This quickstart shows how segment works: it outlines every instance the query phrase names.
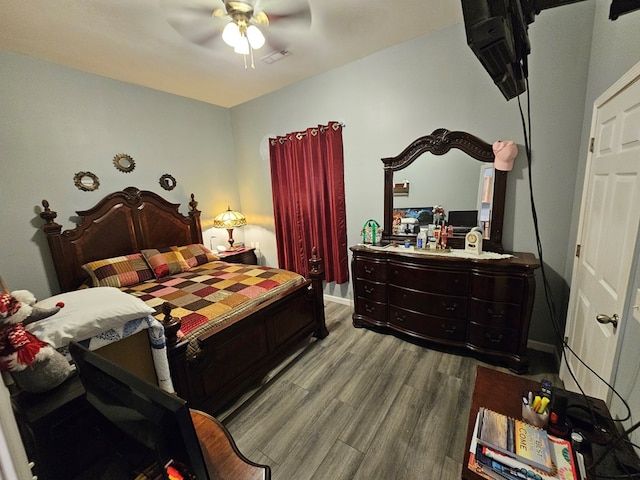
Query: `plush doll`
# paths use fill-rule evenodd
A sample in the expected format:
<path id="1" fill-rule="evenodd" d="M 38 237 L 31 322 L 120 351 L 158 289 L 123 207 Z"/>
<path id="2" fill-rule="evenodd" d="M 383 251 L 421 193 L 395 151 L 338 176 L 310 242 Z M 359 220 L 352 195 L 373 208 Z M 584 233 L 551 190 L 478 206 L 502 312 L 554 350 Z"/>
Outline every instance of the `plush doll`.
<path id="1" fill-rule="evenodd" d="M 62 383 L 73 372 L 72 368 L 64 356 L 47 343 L 42 341 L 32 334 L 25 330 L 24 325 L 51 316 L 58 312 L 64 305 L 60 304 L 51 309 L 42 309 L 34 306 L 36 300 L 32 293 L 23 289 L 13 292 L 0 294 L 0 370 L 9 372 L 21 389 L 30 392 L 42 392 L 47 391 Z"/>

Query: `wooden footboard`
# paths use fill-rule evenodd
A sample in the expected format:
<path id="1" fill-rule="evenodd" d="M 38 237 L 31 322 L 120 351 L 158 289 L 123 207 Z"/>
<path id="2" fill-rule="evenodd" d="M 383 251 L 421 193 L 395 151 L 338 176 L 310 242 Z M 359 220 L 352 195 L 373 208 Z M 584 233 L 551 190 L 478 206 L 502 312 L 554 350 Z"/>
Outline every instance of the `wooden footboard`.
<path id="1" fill-rule="evenodd" d="M 312 336 L 323 338 L 328 335 L 325 320 L 322 299 L 322 285 L 323 271 L 315 268 L 314 277 L 294 290 L 265 304 L 258 310 L 236 319 L 202 335 L 198 339 L 200 352 L 195 356 L 187 357 L 187 342 L 178 340 L 176 333 L 180 322 L 168 315 L 164 322 L 166 326 L 169 362 L 175 389 L 180 396 L 188 401 L 191 407 L 200 409 L 214 415 L 251 388 L 261 383 L 266 374 L 280 363 L 302 342 Z M 171 308 L 167 304 L 165 314 Z"/>

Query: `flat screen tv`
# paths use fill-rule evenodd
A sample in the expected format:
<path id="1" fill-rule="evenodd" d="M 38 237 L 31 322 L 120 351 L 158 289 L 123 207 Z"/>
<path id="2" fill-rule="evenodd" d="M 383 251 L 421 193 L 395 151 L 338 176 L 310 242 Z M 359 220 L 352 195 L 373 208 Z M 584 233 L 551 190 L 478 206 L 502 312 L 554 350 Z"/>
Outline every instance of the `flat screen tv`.
<path id="1" fill-rule="evenodd" d="M 462 0 L 463 13 L 467 43 L 504 96 L 508 100 L 517 96 L 525 91 L 528 74 L 527 57 L 531 50 L 528 33 L 528 25 L 534 21 L 536 15 L 542 10 L 584 0 Z"/>
<path id="2" fill-rule="evenodd" d="M 68 348 L 77 367 L 80 378 L 85 389 L 88 402 L 92 405 L 113 424 L 132 438 L 152 451 L 165 479 L 170 480 L 164 467 L 172 461 L 175 465 L 184 466 L 194 479 L 209 479 L 208 474 L 200 446 L 186 401 L 174 395 L 168 393 L 156 386 L 143 380 L 112 362 L 76 343 L 71 343 Z"/>

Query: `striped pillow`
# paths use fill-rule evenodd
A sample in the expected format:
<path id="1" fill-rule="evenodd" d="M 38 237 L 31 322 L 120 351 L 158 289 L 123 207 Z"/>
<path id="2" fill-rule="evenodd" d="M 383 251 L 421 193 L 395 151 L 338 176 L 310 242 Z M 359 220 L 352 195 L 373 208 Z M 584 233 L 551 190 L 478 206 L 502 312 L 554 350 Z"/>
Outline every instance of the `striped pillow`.
<path id="1" fill-rule="evenodd" d="M 81 267 L 89 274 L 93 286 L 109 286 L 119 288 L 143 282 L 154 278 L 154 274 L 140 252 L 138 253 L 129 255 L 116 257 L 90 262 Z"/>
<path id="2" fill-rule="evenodd" d="M 220 259 L 202 244 L 192 244 L 179 247 L 172 247 L 173 249 L 177 249 L 191 268 L 218 260 Z"/>
<path id="3" fill-rule="evenodd" d="M 189 266 L 182 255 L 177 249 L 177 247 L 166 247 L 168 248 L 154 249 L 145 249 L 141 251 L 142 254 L 151 268 L 156 279 L 161 278 L 165 276 L 183 272 L 190 270 Z"/>

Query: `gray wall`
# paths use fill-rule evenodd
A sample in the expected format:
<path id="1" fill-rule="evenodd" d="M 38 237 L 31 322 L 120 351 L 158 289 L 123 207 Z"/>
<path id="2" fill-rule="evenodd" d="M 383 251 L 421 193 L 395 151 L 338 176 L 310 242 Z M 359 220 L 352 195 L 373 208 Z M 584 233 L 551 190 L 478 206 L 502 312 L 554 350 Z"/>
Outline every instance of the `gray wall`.
<path id="1" fill-rule="evenodd" d="M 229 109 L 214 106 L 0 51 L 0 156 L 0 198 L 2 223 L 5 227 L 0 238 L 0 274 L 11 289 L 30 289 L 39 299 L 59 291 L 44 234 L 39 229 L 43 222 L 38 216 L 42 199 L 47 199 L 58 214 L 57 222 L 65 228 L 72 228 L 75 210 L 91 207 L 107 193 L 131 186 L 154 191 L 176 203 L 187 204 L 191 192 L 195 193 L 205 223 L 229 204 L 240 209 Z M 99 177 L 100 188 L 93 192 L 82 192 L 73 185 L 73 175 L 80 171 L 91 171 Z M 129 153 L 137 163 L 131 173 L 118 172 L 111 161 L 117 153 Z M 177 179 L 177 187 L 169 193 L 161 189 L 157 179 L 166 172 Z"/>
<path id="2" fill-rule="evenodd" d="M 370 218 L 383 219 L 383 170 L 380 158 L 397 155 L 413 140 L 438 128 L 468 131 L 490 143 L 496 140 L 513 140 L 521 145 L 521 152 L 509 177 L 504 242 L 505 248 L 518 251 L 535 251 L 535 245 L 520 117 L 516 100 L 506 101 L 467 46 L 463 24 L 458 24 L 442 31 L 389 49 L 231 109 L 231 117 L 239 171 L 243 171 L 240 194 L 245 212 L 265 221 L 245 233 L 260 242 L 267 263 L 276 264 L 270 183 L 263 180 L 269 176 L 267 138 L 332 120 L 344 121 L 345 186 L 347 197 L 348 244 L 358 244 L 363 223 Z M 564 274 L 581 133 L 583 120 L 594 4 L 589 2 L 544 11 L 530 27 L 532 50 L 530 60 L 533 142 L 533 181 L 547 266 L 560 308 L 568 290 Z M 545 305 L 542 287 L 538 291 L 530 339 L 552 345 L 556 340 Z M 325 293 L 351 298 L 350 286 L 329 285 Z"/>
<path id="3" fill-rule="evenodd" d="M 590 59 L 589 78 L 586 97 L 580 158 L 586 160 L 588 140 L 594 101 L 623 75 L 640 61 L 640 12 L 635 12 L 621 17 L 613 22 L 606 19 L 610 2 L 598 1 L 593 31 L 593 46 Z M 621 339 L 621 346 L 617 372 L 613 386 L 630 405 L 633 417 L 622 424 L 627 428 L 634 423 L 640 421 L 640 366 L 638 350 L 640 343 L 640 322 L 632 317 L 635 295 L 640 286 L 640 237 L 636 244 L 636 252 L 630 285 L 627 305 L 622 317 L 622 327 L 618 333 Z M 614 417 L 625 418 L 628 411 L 617 397 L 613 396 L 611 410 Z M 577 228 L 580 197 L 582 193 L 582 183 L 578 183 L 576 190 L 573 229 Z M 631 438 L 636 443 L 640 443 L 640 431 L 635 431 Z M 585 162 L 581 160 L 579 172 L 580 179 L 584 176 Z"/>

